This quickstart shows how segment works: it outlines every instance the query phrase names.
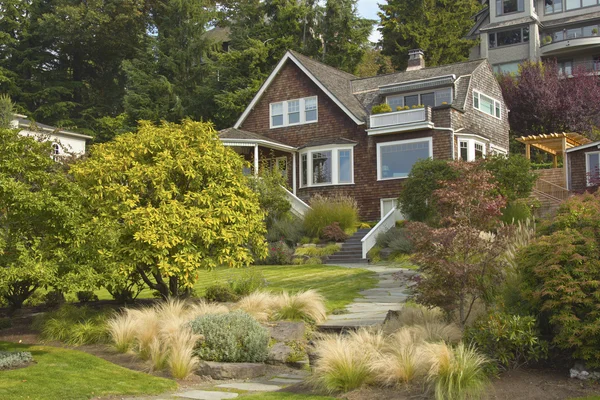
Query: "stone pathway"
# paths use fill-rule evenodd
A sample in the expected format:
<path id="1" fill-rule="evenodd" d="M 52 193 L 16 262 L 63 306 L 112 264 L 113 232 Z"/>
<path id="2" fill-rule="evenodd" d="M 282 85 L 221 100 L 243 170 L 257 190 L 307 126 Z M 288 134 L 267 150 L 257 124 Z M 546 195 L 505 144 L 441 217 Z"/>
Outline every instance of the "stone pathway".
<path id="1" fill-rule="evenodd" d="M 363 326 L 372 326 L 383 322 L 389 310 L 400 310 L 410 294 L 409 287 L 411 283 L 409 278 L 416 274 L 416 271 L 400 268 L 381 266 L 369 266 L 362 264 L 348 264 L 339 266 L 350 268 L 360 268 L 369 270 L 375 272 L 379 281 L 376 287 L 371 289 L 366 290 L 359 292 L 363 297 L 357 299 L 346 307 L 347 314 L 330 315 L 327 321 L 319 325 L 319 328 L 326 330 L 336 330 L 353 329 Z M 397 280 L 393 278 L 396 273 L 400 274 L 404 278 Z"/>

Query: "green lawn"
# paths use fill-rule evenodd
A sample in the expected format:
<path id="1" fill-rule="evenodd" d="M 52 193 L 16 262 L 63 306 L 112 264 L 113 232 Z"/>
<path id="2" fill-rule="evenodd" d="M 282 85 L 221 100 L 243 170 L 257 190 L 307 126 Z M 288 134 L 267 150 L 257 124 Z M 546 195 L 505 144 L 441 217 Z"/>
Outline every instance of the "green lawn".
<path id="1" fill-rule="evenodd" d="M 284 289 L 291 292 L 310 289 L 316 289 L 327 298 L 327 307 L 329 311 L 343 308 L 358 296 L 359 291 L 374 287 L 377 283 L 374 273 L 361 269 L 351 269 L 326 265 L 289 265 L 287 266 L 256 266 L 250 267 L 261 271 L 268 284 L 267 289 L 276 292 Z M 244 269 L 232 269 L 223 268 L 210 271 L 200 271 L 199 280 L 195 285 L 195 289 L 198 296 L 204 296 L 206 287 L 217 283 L 224 282 L 242 273 Z M 109 293 L 104 289 L 97 292 L 100 299 L 111 299 Z M 145 290 L 141 293 L 140 298 L 148 298 L 153 296 L 150 290 Z"/>
<path id="2" fill-rule="evenodd" d="M 88 399 L 101 396 L 157 394 L 167 391 L 176 389 L 177 385 L 174 381 L 156 377 L 143 373 L 130 370 L 116 365 L 102 359 L 83 352 L 47 346 L 40 346 L 20 345 L 12 343 L 0 342 L 0 351 L 31 351 L 36 364 L 24 368 L 5 371 L 0 371 L 0 399 L 37 399 L 54 400 Z"/>

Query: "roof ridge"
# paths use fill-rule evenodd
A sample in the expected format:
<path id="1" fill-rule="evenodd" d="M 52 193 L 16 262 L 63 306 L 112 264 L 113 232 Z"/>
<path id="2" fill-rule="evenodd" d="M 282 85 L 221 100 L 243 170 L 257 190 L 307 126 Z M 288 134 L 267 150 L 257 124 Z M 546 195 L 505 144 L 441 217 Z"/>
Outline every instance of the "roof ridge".
<path id="1" fill-rule="evenodd" d="M 416 70 L 410 71 L 398 71 L 390 73 L 377 75 L 366 77 L 357 77 L 352 82 L 356 81 L 376 78 L 395 75 L 398 74 L 403 74 L 409 72 L 413 72 L 426 70 L 430 70 L 438 68 L 442 68 L 462 64 L 475 63 L 480 62 L 478 63 L 484 62 L 487 58 L 479 58 L 474 60 L 469 60 L 436 66 L 427 67 Z"/>
<path id="2" fill-rule="evenodd" d="M 340 75 L 344 75 L 350 80 L 352 80 L 358 78 L 357 76 L 337 68 L 329 65 L 321 61 L 317 60 L 313 58 L 300 53 L 294 50 L 289 50 L 289 51 L 294 57 L 299 58 L 304 58 L 312 62 L 319 64 L 324 67 L 330 69 Z"/>

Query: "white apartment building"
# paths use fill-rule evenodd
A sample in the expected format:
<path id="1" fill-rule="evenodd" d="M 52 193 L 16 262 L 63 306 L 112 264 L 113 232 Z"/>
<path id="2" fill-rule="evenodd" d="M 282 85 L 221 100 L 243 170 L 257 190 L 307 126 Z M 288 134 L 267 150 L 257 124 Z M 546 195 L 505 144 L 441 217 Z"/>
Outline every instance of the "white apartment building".
<path id="1" fill-rule="evenodd" d="M 475 16 L 476 23 L 468 36 L 472 38 L 480 38 L 480 43 L 471 50 L 470 59 L 487 58 L 495 72 L 517 72 L 519 63 L 528 60 L 556 59 L 562 71 L 568 75 L 577 66 L 583 66 L 589 71 L 600 72 L 600 0 L 482 0 L 487 7 Z"/>

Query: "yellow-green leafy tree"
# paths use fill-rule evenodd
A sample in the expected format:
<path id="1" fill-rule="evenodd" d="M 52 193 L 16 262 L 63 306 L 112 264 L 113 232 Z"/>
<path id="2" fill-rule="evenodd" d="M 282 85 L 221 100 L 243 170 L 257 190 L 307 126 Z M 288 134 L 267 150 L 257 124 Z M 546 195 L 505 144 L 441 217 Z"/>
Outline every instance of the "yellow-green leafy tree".
<path id="1" fill-rule="evenodd" d="M 94 146 L 88 158 L 73 167 L 73 172 L 78 182 L 84 187 L 93 216 L 88 223 L 97 226 L 97 231 L 109 229 L 113 231 L 110 236 L 119 238 L 100 250 L 103 259 L 125 276 L 138 274 L 150 288 L 159 292 L 163 297 L 184 295 L 192 288 L 202 270 L 212 269 L 218 266 L 239 267 L 250 265 L 255 257 L 266 257 L 264 216 L 255 193 L 250 189 L 242 172 L 243 160 L 233 151 L 223 146 L 211 124 L 186 120 L 181 124 L 164 123 L 158 127 L 147 122 L 141 122 L 137 132 L 120 135 L 114 141 Z"/>

